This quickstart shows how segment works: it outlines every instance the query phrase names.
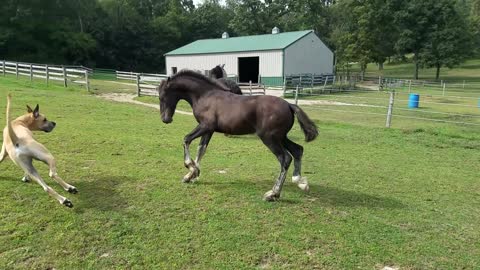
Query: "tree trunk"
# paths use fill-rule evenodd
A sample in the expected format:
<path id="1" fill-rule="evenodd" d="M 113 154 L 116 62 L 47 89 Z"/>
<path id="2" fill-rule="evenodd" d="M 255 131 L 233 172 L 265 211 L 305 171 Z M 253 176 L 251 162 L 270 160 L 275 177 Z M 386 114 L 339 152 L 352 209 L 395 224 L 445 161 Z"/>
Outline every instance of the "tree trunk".
<path id="1" fill-rule="evenodd" d="M 361 80 L 363 81 L 366 71 L 367 65 L 366 63 L 362 63 L 361 66 Z"/>
<path id="2" fill-rule="evenodd" d="M 438 62 L 436 65 L 436 81 L 440 80 L 439 79 L 440 70 L 441 66 Z"/>
<path id="3" fill-rule="evenodd" d="M 84 31 L 83 21 L 82 19 L 80 15 L 81 14 L 76 15 L 78 16 L 80 31 L 82 34 Z"/>
<path id="4" fill-rule="evenodd" d="M 418 58 L 418 54 L 416 52 L 414 55 L 415 70 L 414 75 L 414 79 L 417 80 L 418 80 L 419 64 Z"/>
<path id="5" fill-rule="evenodd" d="M 384 68 L 384 62 L 379 62 L 378 65 L 380 71 L 382 71 Z"/>

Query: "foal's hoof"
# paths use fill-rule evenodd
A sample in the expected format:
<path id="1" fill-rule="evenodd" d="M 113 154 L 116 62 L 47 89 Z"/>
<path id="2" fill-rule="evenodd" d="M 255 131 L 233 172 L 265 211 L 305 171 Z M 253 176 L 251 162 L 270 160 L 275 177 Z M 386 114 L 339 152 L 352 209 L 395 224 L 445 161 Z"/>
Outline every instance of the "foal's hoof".
<path id="1" fill-rule="evenodd" d="M 77 191 L 76 187 L 70 186 L 72 187 L 69 187 L 67 191 L 72 194 L 77 194 L 78 193 L 78 189 Z"/>
<path id="2" fill-rule="evenodd" d="M 32 180 L 27 176 L 25 176 L 20 180 L 26 183 L 30 182 Z"/>
<path id="3" fill-rule="evenodd" d="M 275 201 L 279 199 L 280 195 L 275 193 L 271 190 L 269 191 L 264 194 L 264 198 L 262 198 L 266 201 L 270 201 L 269 202 Z"/>
<path id="4" fill-rule="evenodd" d="M 302 191 L 307 192 L 309 191 L 309 185 L 306 177 L 297 176 L 293 176 L 292 178 L 292 182 L 296 184 Z"/>
<path id="5" fill-rule="evenodd" d="M 194 182 L 194 180 L 198 178 L 200 174 L 200 170 L 198 168 L 194 168 L 193 171 L 191 171 L 184 176 L 182 182 L 185 183 L 189 183 Z"/>
<path id="6" fill-rule="evenodd" d="M 67 199 L 65 199 L 62 204 L 66 206 L 66 207 L 73 208 L 73 205 L 71 201 Z"/>

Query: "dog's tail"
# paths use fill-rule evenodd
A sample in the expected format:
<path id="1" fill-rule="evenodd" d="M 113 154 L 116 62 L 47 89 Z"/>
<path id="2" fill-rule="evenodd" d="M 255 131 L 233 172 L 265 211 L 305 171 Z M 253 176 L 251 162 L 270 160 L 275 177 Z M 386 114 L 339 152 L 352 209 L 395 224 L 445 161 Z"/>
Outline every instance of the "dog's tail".
<path id="1" fill-rule="evenodd" d="M 6 121 L 7 127 L 9 135 L 9 136 L 12 141 L 13 144 L 16 145 L 19 139 L 15 133 L 11 124 L 10 117 L 10 110 L 11 98 L 11 94 L 8 94 L 7 99 L 6 119 Z"/>

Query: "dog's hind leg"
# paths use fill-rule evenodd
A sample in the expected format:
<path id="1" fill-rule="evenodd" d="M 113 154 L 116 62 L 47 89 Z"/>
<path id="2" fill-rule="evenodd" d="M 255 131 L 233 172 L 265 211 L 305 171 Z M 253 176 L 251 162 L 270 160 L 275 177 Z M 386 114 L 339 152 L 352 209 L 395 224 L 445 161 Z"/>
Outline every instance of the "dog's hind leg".
<path id="1" fill-rule="evenodd" d="M 2 162 L 8 154 L 6 151 L 5 145 L 6 144 L 2 143 L 2 146 L 0 154 L 0 162 Z"/>
<path id="2" fill-rule="evenodd" d="M 64 190 L 68 191 L 70 193 L 75 194 L 78 192 L 75 186 L 71 185 L 67 183 L 59 176 L 58 175 L 57 171 L 55 158 L 45 149 L 45 152 L 44 152 L 38 156 L 38 159 L 45 163 L 49 166 L 49 176 L 62 186 Z"/>
<path id="3" fill-rule="evenodd" d="M 47 185 L 40 176 L 36 169 L 33 167 L 32 160 L 18 160 L 18 165 L 27 173 L 29 177 L 40 185 L 41 185 L 44 190 L 45 191 L 52 197 L 56 199 L 59 203 L 64 205 L 70 208 L 74 206 L 73 205 L 71 201 L 64 197 L 60 195 L 54 190 Z"/>
<path id="4" fill-rule="evenodd" d="M 28 174 L 26 172 L 21 180 L 26 183 L 31 181 L 31 180 Z"/>
<path id="5" fill-rule="evenodd" d="M 49 174 L 49 176 L 55 180 L 58 183 L 67 191 L 70 193 L 75 194 L 79 191 L 77 189 L 76 187 L 65 182 L 62 178 L 58 176 L 57 172 L 55 159 L 52 156 L 52 159 L 48 161 L 49 169 L 50 169 Z"/>

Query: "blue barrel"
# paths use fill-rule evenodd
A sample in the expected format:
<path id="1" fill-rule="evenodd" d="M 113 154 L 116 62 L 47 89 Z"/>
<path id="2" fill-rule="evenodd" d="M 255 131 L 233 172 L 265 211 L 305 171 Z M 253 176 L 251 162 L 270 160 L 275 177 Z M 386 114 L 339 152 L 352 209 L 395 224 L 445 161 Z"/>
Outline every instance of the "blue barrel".
<path id="1" fill-rule="evenodd" d="M 419 101 L 420 97 L 419 94 L 410 94 L 409 96 L 408 107 L 411 108 L 418 108 L 419 106 Z"/>

